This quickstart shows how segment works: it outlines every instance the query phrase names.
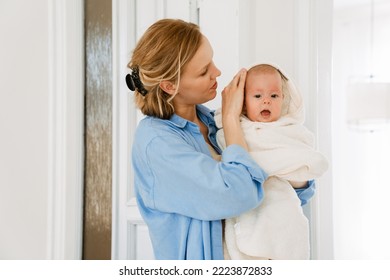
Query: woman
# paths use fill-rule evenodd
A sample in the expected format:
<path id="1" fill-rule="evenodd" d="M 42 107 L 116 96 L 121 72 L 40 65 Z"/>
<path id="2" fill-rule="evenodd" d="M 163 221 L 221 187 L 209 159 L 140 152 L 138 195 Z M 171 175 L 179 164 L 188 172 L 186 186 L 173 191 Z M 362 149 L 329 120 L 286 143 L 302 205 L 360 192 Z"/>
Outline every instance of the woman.
<path id="1" fill-rule="evenodd" d="M 163 19 L 150 26 L 138 43 L 128 66 L 133 71 L 126 78 L 129 88 L 135 91 L 135 100 L 138 107 L 147 117 L 140 122 L 135 135 L 132 152 L 132 160 L 135 173 L 135 187 L 138 206 L 148 227 L 156 259 L 223 259 L 222 232 L 222 219 L 236 216 L 259 205 L 263 197 L 262 184 L 268 176 L 249 156 L 239 121 L 243 103 L 243 91 L 246 74 L 245 70 L 240 71 L 222 92 L 223 123 L 227 146 L 222 154 L 216 143 L 216 129 L 212 112 L 202 105 L 216 96 L 217 78 L 221 73 L 213 62 L 213 51 L 207 38 L 202 35 L 197 25 L 179 20 Z M 301 192 L 302 201 L 312 196 L 313 187 L 311 186 Z"/>

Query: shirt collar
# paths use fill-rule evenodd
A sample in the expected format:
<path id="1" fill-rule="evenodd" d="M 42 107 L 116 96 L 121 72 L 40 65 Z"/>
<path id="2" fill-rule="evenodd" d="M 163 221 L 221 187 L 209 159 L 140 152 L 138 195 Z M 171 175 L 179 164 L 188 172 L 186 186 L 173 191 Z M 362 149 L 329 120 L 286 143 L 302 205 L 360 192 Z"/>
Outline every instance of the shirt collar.
<path id="1" fill-rule="evenodd" d="M 211 123 L 214 123 L 213 115 L 213 111 L 202 105 L 198 105 L 196 106 L 197 114 L 198 112 L 200 118 L 204 121 L 208 121 L 207 122 L 208 127 Z M 174 113 L 170 119 L 170 120 L 174 125 L 180 128 L 184 128 L 189 122 L 189 121 L 175 114 Z"/>

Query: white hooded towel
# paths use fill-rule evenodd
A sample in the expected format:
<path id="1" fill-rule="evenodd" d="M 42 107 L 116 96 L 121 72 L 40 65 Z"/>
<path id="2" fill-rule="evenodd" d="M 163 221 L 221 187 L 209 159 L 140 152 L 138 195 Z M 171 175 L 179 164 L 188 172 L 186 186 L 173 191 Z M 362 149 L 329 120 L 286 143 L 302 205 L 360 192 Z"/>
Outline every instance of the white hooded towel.
<path id="1" fill-rule="evenodd" d="M 282 117 L 277 121 L 268 123 L 252 122 L 244 116 L 241 117 L 241 125 L 249 148 L 249 152 L 255 161 L 267 172 L 269 176 L 263 185 L 264 193 L 264 199 L 258 207 L 237 217 L 225 220 L 225 253 L 232 259 L 310 259 L 309 230 L 308 220 L 303 213 L 300 201 L 294 189 L 288 181 L 297 181 L 302 182 L 318 178 L 328 169 L 327 161 L 323 155 L 314 149 L 314 138 L 311 132 L 303 126 L 304 116 L 302 98 L 289 78 L 285 92 L 286 105 Z M 217 141 L 222 149 L 226 148 L 223 132 L 221 128 L 217 133 Z M 217 127 L 222 128 L 221 108 L 214 113 Z"/>

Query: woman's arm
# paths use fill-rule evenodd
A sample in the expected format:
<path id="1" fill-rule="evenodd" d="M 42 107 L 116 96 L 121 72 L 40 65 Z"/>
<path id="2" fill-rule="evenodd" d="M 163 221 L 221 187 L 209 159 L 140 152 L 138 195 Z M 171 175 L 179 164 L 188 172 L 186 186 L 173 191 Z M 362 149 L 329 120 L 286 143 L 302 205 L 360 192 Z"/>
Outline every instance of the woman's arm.
<path id="1" fill-rule="evenodd" d="M 133 150 L 133 159 L 135 174 L 136 189 L 143 202 L 149 209 L 163 212 L 180 214 L 202 220 L 218 220 L 236 216 L 257 206 L 263 198 L 263 192 L 262 185 L 267 176 L 251 158 L 240 145 L 231 145 L 223 153 L 221 162 L 215 161 L 211 156 L 198 151 L 193 146 L 188 144 L 179 137 L 174 135 L 168 135 L 163 137 L 156 137 L 147 145 L 146 150 Z"/>

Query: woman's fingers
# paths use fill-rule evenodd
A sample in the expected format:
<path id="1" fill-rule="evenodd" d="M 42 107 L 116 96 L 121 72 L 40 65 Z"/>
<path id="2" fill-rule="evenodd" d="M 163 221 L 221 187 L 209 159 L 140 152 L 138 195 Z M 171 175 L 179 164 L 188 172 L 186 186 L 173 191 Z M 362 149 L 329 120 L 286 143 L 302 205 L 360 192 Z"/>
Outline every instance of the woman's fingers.
<path id="1" fill-rule="evenodd" d="M 238 87 L 243 90 L 245 85 L 246 76 L 246 72 L 247 73 L 245 69 L 242 69 L 240 72 L 238 83 Z"/>
<path id="2" fill-rule="evenodd" d="M 223 92 L 230 91 L 234 91 L 238 88 L 240 88 L 240 90 L 243 90 L 245 83 L 246 74 L 246 70 L 244 69 L 242 69 L 236 74 L 228 85 L 224 88 Z"/>
<path id="3" fill-rule="evenodd" d="M 245 69 L 241 69 L 233 78 L 232 80 L 227 87 L 231 88 L 232 86 L 233 88 L 238 86 L 243 82 L 245 82 L 246 71 Z"/>
<path id="4" fill-rule="evenodd" d="M 227 87 L 223 90 L 222 95 L 222 99 L 223 115 L 232 115 L 237 119 L 241 113 L 243 105 L 244 93 L 244 89 L 246 74 L 246 70 L 242 69 L 237 73 Z"/>
<path id="5" fill-rule="evenodd" d="M 232 144 L 236 144 L 241 145 L 244 149 L 248 149 L 240 124 L 239 118 L 242 111 L 244 99 L 244 90 L 246 75 L 246 70 L 242 69 L 237 73 L 227 87 L 223 90 L 222 101 L 222 121 L 224 129 L 226 144 L 228 146 Z"/>

